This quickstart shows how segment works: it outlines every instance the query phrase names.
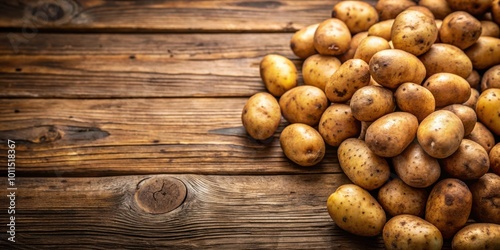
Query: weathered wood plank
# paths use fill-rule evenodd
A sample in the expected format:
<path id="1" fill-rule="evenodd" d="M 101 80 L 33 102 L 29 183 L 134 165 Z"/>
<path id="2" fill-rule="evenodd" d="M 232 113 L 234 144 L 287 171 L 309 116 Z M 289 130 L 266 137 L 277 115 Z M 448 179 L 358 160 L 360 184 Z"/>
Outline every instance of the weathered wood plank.
<path id="1" fill-rule="evenodd" d="M 47 175 L 52 176 L 87 176 L 158 173 L 197 173 L 228 174 L 232 173 L 251 174 L 278 173 L 336 173 L 340 171 L 334 148 L 329 148 L 326 157 L 319 166 L 311 168 L 302 168 L 295 165 L 285 158 L 279 145 L 278 131 L 274 139 L 266 144 L 257 142 L 247 136 L 241 124 L 240 115 L 247 98 L 169 98 L 165 99 L 103 99 L 91 100 L 65 99 L 0 99 L 0 148 L 6 149 L 5 140 L 11 139 L 16 141 L 18 171 L 31 176 Z M 0 162 L 5 162 L 6 157 L 1 157 Z M 7 151 L 1 150 L 3 155 Z"/>

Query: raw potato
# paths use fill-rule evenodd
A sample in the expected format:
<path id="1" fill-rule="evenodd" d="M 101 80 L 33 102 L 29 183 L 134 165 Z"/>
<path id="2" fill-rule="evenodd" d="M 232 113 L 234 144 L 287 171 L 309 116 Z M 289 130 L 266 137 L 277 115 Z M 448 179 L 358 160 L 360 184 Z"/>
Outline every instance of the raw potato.
<path id="1" fill-rule="evenodd" d="M 290 47 L 293 53 L 301 59 L 305 59 L 317 53 L 314 47 L 314 34 L 316 30 L 319 25 L 319 23 L 313 24 L 305 27 L 297 31 L 292 37 L 290 41 Z"/>
<path id="2" fill-rule="evenodd" d="M 379 118 L 386 114 L 393 112 L 395 108 L 395 103 L 392 92 L 386 88 L 375 86 L 369 85 L 361 88 L 355 92 L 350 101 L 350 106 L 352 110 L 353 115 L 357 120 L 369 122 L 374 121 Z"/>
<path id="3" fill-rule="evenodd" d="M 419 5 L 417 6 L 411 6 L 406 9 L 407 10 L 413 10 L 422 12 L 422 13 L 431 18 L 434 20 L 435 18 L 433 13 L 426 7 Z"/>
<path id="4" fill-rule="evenodd" d="M 493 148 L 495 144 L 495 140 L 494 136 L 490 130 L 484 125 L 480 122 L 476 122 L 476 123 L 472 132 L 467 136 L 464 138 L 472 140 L 480 144 L 488 153 Z"/>
<path id="5" fill-rule="evenodd" d="M 452 12 L 452 11 L 448 4 L 446 0 L 421 0 L 417 3 L 421 6 L 427 7 L 433 14 L 436 20 L 437 19 L 442 19 Z"/>
<path id="6" fill-rule="evenodd" d="M 476 104 L 480 94 L 479 95 L 479 91 L 477 89 L 471 88 L 471 95 L 468 100 L 464 103 L 462 104 L 469 107 L 473 109 L 474 111 L 476 108 Z"/>
<path id="7" fill-rule="evenodd" d="M 358 46 L 361 41 L 362 40 L 368 36 L 368 32 L 362 32 L 355 34 L 352 38 L 350 43 L 350 47 L 348 51 L 341 55 L 337 56 L 337 57 L 342 63 L 350 59 L 353 59 Z"/>
<path id="8" fill-rule="evenodd" d="M 325 154 L 325 144 L 320 134 L 313 128 L 307 125 L 299 123 L 295 123 L 284 128 L 280 136 L 280 144 L 285 156 L 300 166 L 312 166 L 320 162 L 323 158 Z"/>
<path id="9" fill-rule="evenodd" d="M 449 44 L 441 43 L 434 43 L 431 47 L 427 52 L 419 57 L 426 69 L 426 76 L 427 78 L 434 74 L 443 72 L 452 73 L 460 76 L 463 78 L 467 78 L 471 74 L 473 69 L 471 61 L 463 51 L 457 47 Z"/>
<path id="10" fill-rule="evenodd" d="M 425 188 L 430 186 L 438 180 L 441 174 L 441 168 L 437 159 L 427 154 L 417 141 L 413 141 L 400 155 L 392 158 L 392 162 L 396 173 L 403 182 L 412 187 L 419 188 Z"/>
<path id="11" fill-rule="evenodd" d="M 443 23 L 439 31 L 440 42 L 451 44 L 456 46 L 461 49 L 465 49 L 469 47 L 477 41 L 481 34 L 482 30 L 481 24 L 479 20 L 478 20 L 468 13 L 463 11 L 457 11 L 450 14 L 443 19 Z"/>
<path id="12" fill-rule="evenodd" d="M 367 29 L 378 21 L 378 14 L 375 8 L 368 3 L 359 1 L 352 1 L 346 0 L 337 3 L 333 8 L 331 15 L 332 18 L 337 18 L 345 22 L 351 33 L 354 34 L 369 30 Z"/>
<path id="13" fill-rule="evenodd" d="M 453 154 L 459 147 L 464 135 L 464 129 L 461 119 L 451 112 L 446 110 L 438 110 L 426 117 L 420 124 L 417 131 L 417 138 L 419 143 L 426 153 L 435 158 L 445 158 Z"/>
<path id="14" fill-rule="evenodd" d="M 477 121 L 477 117 L 474 109 L 471 108 L 467 106 L 459 104 L 453 104 L 443 108 L 443 110 L 448 110 L 452 112 L 460 118 L 464 126 L 464 135 L 466 136 L 470 134 L 474 128 Z"/>
<path id="15" fill-rule="evenodd" d="M 342 64 L 331 76 L 326 85 L 324 90 L 328 99 L 332 102 L 345 102 L 349 100 L 357 90 L 363 87 L 368 85 L 370 81 L 369 67 L 367 63 L 360 59 L 350 59 Z"/>
<path id="16" fill-rule="evenodd" d="M 498 38 L 484 36 L 478 37 L 478 41 L 464 51 L 470 59 L 472 63 L 474 68 L 479 70 L 486 69 L 495 65 L 500 64 L 500 39 Z"/>
<path id="17" fill-rule="evenodd" d="M 260 63 L 260 75 L 264 83 L 267 90 L 274 96 L 278 97 L 282 95 L 287 91 L 297 86 L 297 79 L 298 77 L 296 68 L 292 61 L 287 58 L 280 55 L 274 54 L 270 54 L 265 56 Z"/>
<path id="18" fill-rule="evenodd" d="M 476 89 L 479 85 L 481 80 L 481 75 L 479 75 L 478 71 L 473 69 L 471 72 L 471 73 L 466 79 L 469 83 L 472 89 Z M 472 65 L 472 62 L 471 63 Z"/>
<path id="19" fill-rule="evenodd" d="M 345 139 L 349 138 L 358 137 L 361 131 L 361 122 L 355 119 L 352 114 L 350 106 L 346 104 L 331 104 L 324 112 L 320 120 L 318 127 L 318 131 L 322 136 L 326 143 L 332 146 L 339 146 Z"/>
<path id="20" fill-rule="evenodd" d="M 376 82 L 390 89 L 395 89 L 404 82 L 412 82 L 420 85 L 426 76 L 426 69 L 422 62 L 414 55 L 402 50 L 396 49 L 390 49 L 381 51 L 380 51 L 373 55 L 369 63 L 370 71 L 371 75 Z"/>
<path id="21" fill-rule="evenodd" d="M 381 37 L 387 40 L 387 41 L 391 40 L 391 30 L 395 19 L 388 19 L 390 20 L 385 20 L 377 23 L 371 26 L 368 31 L 368 35 L 371 36 L 376 36 Z"/>
<path id="22" fill-rule="evenodd" d="M 319 88 L 324 91 L 325 90 L 325 86 L 329 80 L 332 74 L 340 67 L 341 63 L 336 57 L 316 54 L 307 58 L 303 63 L 302 69 L 302 73 L 304 84 L 309 85 L 315 86 Z"/>
<path id="23" fill-rule="evenodd" d="M 256 140 L 264 140 L 269 138 L 274 135 L 279 125 L 281 118 L 280 106 L 274 96 L 264 92 L 256 94 L 249 98 L 243 109 L 241 119 L 242 119 L 242 123 L 249 135 Z"/>
<path id="24" fill-rule="evenodd" d="M 490 163 L 488 154 L 484 148 L 479 144 L 471 140 L 463 139 L 457 151 L 450 156 L 444 159 L 442 159 L 441 164 L 443 170 L 447 172 L 451 177 L 457 178 L 461 180 L 469 180 L 478 179 L 486 173 L 488 172 Z"/>
<path id="25" fill-rule="evenodd" d="M 344 22 L 339 19 L 335 18 L 330 18 L 320 23 L 314 35 L 314 47 L 320 54 L 325 55 L 340 55 L 348 51 L 350 45 L 351 39 L 351 34 L 348 28 Z"/>
<path id="26" fill-rule="evenodd" d="M 487 173 L 470 185 L 470 189 L 473 197 L 472 214 L 475 218 L 477 220 L 481 222 L 492 223 L 500 224 L 500 207 L 498 204 L 500 197 L 500 178 L 497 174 L 491 173 Z"/>
<path id="27" fill-rule="evenodd" d="M 415 6 L 417 4 L 416 3 L 410 0 L 380 0 L 375 4 L 375 9 L 378 11 L 380 20 L 384 20 L 393 19 L 400 13 L 406 9 L 411 6 Z"/>
<path id="28" fill-rule="evenodd" d="M 494 174 L 500 175 L 500 142 L 499 142 L 489 151 L 490 167 L 490 168 Z"/>
<path id="29" fill-rule="evenodd" d="M 383 228 L 383 240 L 386 249 L 394 249 L 429 250 L 440 250 L 443 245 L 443 238 L 438 228 L 419 217 L 412 215 L 399 215 L 390 219 Z"/>
<path id="30" fill-rule="evenodd" d="M 337 150 L 337 154 L 340 166 L 349 179 L 355 184 L 367 190 L 373 190 L 380 187 L 389 179 L 390 171 L 387 161 L 383 158 L 378 156 L 371 151 L 363 140 L 354 138 L 350 138 L 343 141 Z"/>
<path id="31" fill-rule="evenodd" d="M 378 52 L 387 49 L 391 49 L 387 40 L 381 37 L 373 36 L 368 36 L 361 41 L 354 55 L 354 58 L 361 59 L 367 63 L 369 63 L 370 60 L 373 55 Z"/>
<path id="32" fill-rule="evenodd" d="M 279 103 L 283 117 L 290 123 L 303 123 L 312 126 L 317 125 L 324 111 L 328 106 L 328 101 L 326 96 L 322 90 L 316 87 L 307 85 L 303 85 L 294 88 L 288 91 L 279 99 Z"/>
<path id="33" fill-rule="evenodd" d="M 482 31 L 481 36 L 485 36 L 498 37 L 500 36 L 500 27 L 495 22 L 486 20 L 481 20 Z"/>
<path id="34" fill-rule="evenodd" d="M 425 207 L 428 195 L 425 189 L 420 189 L 409 186 L 401 180 L 396 178 L 388 182 L 383 186 L 379 190 L 377 198 L 380 204 L 389 215 L 394 216 L 404 214 L 408 214 L 418 216 L 423 216 L 425 211 Z"/>
<path id="35" fill-rule="evenodd" d="M 491 5 L 491 10 L 493 21 L 495 21 L 499 26 L 500 24 L 500 0 L 493 0 L 492 4 Z"/>
<path id="36" fill-rule="evenodd" d="M 429 90 L 422 86 L 414 83 L 404 83 L 398 87 L 394 95 L 397 105 L 401 111 L 404 111 L 412 114 L 416 116 L 419 122 L 420 122 L 426 117 L 430 114 L 435 111 L 435 98 Z"/>
<path id="37" fill-rule="evenodd" d="M 500 136 L 500 88 L 492 88 L 486 90 L 482 92 L 478 99 L 476 106 L 476 111 L 479 122 L 480 121 L 492 132 L 498 136 Z"/>
<path id="38" fill-rule="evenodd" d="M 472 205 L 472 195 L 466 184 L 460 180 L 452 178 L 448 178 L 440 181 L 434 186 L 429 195 L 426 206 L 425 220 L 436 226 L 440 231 L 444 239 L 449 239 L 466 224 L 470 214 Z"/>
<path id="39" fill-rule="evenodd" d="M 497 65 L 490 68 L 484 73 L 482 78 L 481 79 L 481 91 L 483 91 L 490 88 L 499 88 L 500 90 L 500 65 Z"/>
<path id="40" fill-rule="evenodd" d="M 406 112 L 393 112 L 382 117 L 373 122 L 368 128 L 366 132 L 365 139 L 367 146 L 376 154 L 383 157 L 393 157 L 398 155 L 414 140 L 418 126 L 418 119 L 413 115 Z"/>
<path id="41" fill-rule="evenodd" d="M 394 48 L 403 50 L 412 54 L 418 56 L 428 51 L 437 38 L 438 34 L 438 29 L 433 18 L 428 16 L 421 11 L 411 10 L 405 10 L 396 17 L 391 32 L 391 38 Z"/>
<path id="42" fill-rule="evenodd" d="M 380 234 L 386 222 L 386 216 L 384 211 L 375 198 L 372 197 L 369 192 L 354 184 L 345 184 L 338 187 L 336 191 L 330 195 L 327 201 L 327 208 L 330 216 L 337 226 L 350 233 L 362 236 L 375 236 Z"/>
<path id="43" fill-rule="evenodd" d="M 456 10 L 462 11 L 466 11 L 471 14 L 474 15 L 480 15 L 485 13 L 490 7 L 492 0 L 447 0 L 448 3 L 451 9 Z"/>
<path id="44" fill-rule="evenodd" d="M 455 74 L 449 73 L 438 73 L 429 77 L 422 85 L 430 91 L 433 95 L 435 99 L 435 103 L 436 107 L 442 107 L 453 104 L 461 104 L 465 102 L 469 99 L 471 93 L 471 89 L 469 83 L 463 78 Z"/>
<path id="45" fill-rule="evenodd" d="M 500 225 L 496 224 L 488 223 L 474 223 L 463 228 L 455 235 L 451 243 L 452 249 L 457 250 L 484 249 L 500 249 Z"/>

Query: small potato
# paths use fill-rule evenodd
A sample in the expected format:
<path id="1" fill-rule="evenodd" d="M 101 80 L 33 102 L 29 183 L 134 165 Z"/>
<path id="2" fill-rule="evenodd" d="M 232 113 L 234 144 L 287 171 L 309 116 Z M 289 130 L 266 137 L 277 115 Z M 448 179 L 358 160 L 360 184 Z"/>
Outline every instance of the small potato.
<path id="1" fill-rule="evenodd" d="M 412 114 L 416 116 L 419 122 L 420 122 L 426 117 L 430 114 L 435 111 L 435 98 L 429 90 L 422 86 L 414 83 L 404 83 L 398 87 L 394 95 L 396 100 L 397 105 L 401 111 L 404 111 Z"/>
<path id="2" fill-rule="evenodd" d="M 378 156 L 371 151 L 363 140 L 354 138 L 350 138 L 343 141 L 337 149 L 337 154 L 340 166 L 349 179 L 355 184 L 367 190 L 373 190 L 380 187 L 389 179 L 390 171 L 387 161 L 383 158 Z"/>
<path id="3" fill-rule="evenodd" d="M 445 171 L 452 177 L 457 178 L 461 180 L 470 180 L 477 179 L 487 173 L 490 165 L 488 153 L 486 151 L 481 145 L 471 140 L 463 139 L 461 143 L 459 148 L 450 156 L 446 158 L 441 160 L 441 165 L 444 171 Z"/>
<path id="4" fill-rule="evenodd" d="M 361 122 L 355 119 L 352 114 L 350 106 L 346 104 L 331 104 L 324 112 L 321 118 L 318 126 L 318 130 L 327 144 L 337 147 L 346 139 L 348 138 L 359 137 L 361 130 Z"/>
<path id="5" fill-rule="evenodd" d="M 479 75 L 478 71 L 473 69 L 471 72 L 471 73 L 466 79 L 469 83 L 472 89 L 476 89 L 479 85 L 481 80 L 481 75 Z M 472 62 L 471 63 L 472 65 Z"/>
<path id="6" fill-rule="evenodd" d="M 476 122 L 476 123 L 472 132 L 467 136 L 464 138 L 472 140 L 480 144 L 488 153 L 493 148 L 495 144 L 495 140 L 494 136 L 490 130 L 484 125 L 480 122 Z"/>
<path id="7" fill-rule="evenodd" d="M 411 6 L 415 6 L 417 4 L 413 1 L 409 0 L 380 0 L 375 4 L 375 9 L 378 11 L 380 20 L 384 20 L 393 19 L 400 13 L 406 9 Z"/>
<path id="8" fill-rule="evenodd" d="M 425 220 L 431 223 L 439 229 L 444 239 L 449 239 L 466 224 L 470 214 L 472 205 L 472 195 L 466 184 L 460 180 L 452 178 L 448 178 L 440 181 L 433 187 L 429 195 L 426 205 Z"/>
<path id="9" fill-rule="evenodd" d="M 452 112 L 460 118 L 464 126 L 464 135 L 466 136 L 470 134 L 474 128 L 477 121 L 477 116 L 474 109 L 471 108 L 467 106 L 459 104 L 451 104 L 453 105 L 446 106 L 442 109 L 444 110 L 448 110 Z"/>
<path id="10" fill-rule="evenodd" d="M 263 92 L 256 94 L 249 98 L 243 109 L 241 119 L 242 119 L 242 123 L 249 135 L 256 140 L 264 140 L 269 138 L 274 135 L 279 125 L 281 118 L 281 114 L 280 107 L 275 97 L 270 94 Z"/>
<path id="11" fill-rule="evenodd" d="M 373 6 L 366 2 L 345 0 L 338 3 L 334 5 L 331 15 L 332 18 L 337 18 L 345 22 L 352 35 L 360 32 L 367 31 L 369 27 L 376 23 L 378 20 L 378 15 L 377 11 Z"/>
<path id="12" fill-rule="evenodd" d="M 348 60 L 354 58 L 354 55 L 361 40 L 362 40 L 368 36 L 368 32 L 361 32 L 352 36 L 351 42 L 350 43 L 350 47 L 348 50 L 348 51 L 341 55 L 337 56 L 338 59 L 343 63 Z"/>
<path id="13" fill-rule="evenodd" d="M 320 23 L 314 35 L 314 46 L 316 50 L 319 54 L 326 55 L 340 55 L 348 51 L 350 45 L 351 39 L 351 34 L 348 28 L 344 22 L 339 19 L 335 18 L 330 18 Z"/>
<path id="14" fill-rule="evenodd" d="M 490 167 L 490 168 L 494 174 L 500 175 L 500 142 L 499 142 L 489 151 Z"/>
<path id="15" fill-rule="evenodd" d="M 492 132 L 498 136 L 500 135 L 500 88 L 490 88 L 492 89 L 487 89 L 481 93 L 476 104 L 476 111 L 479 122 L 480 121 Z"/>
<path id="16" fill-rule="evenodd" d="M 469 107 L 473 109 L 474 111 L 476 108 L 476 104 L 480 94 L 478 90 L 474 88 L 471 88 L 471 95 L 468 100 L 464 103 L 462 104 Z"/>
<path id="17" fill-rule="evenodd" d="M 307 85 L 303 85 L 294 88 L 286 92 L 279 100 L 279 104 L 283 116 L 289 123 L 303 123 L 312 126 L 317 125 L 324 111 L 328 106 L 328 101 L 326 96 L 322 90 L 316 87 Z"/>
<path id="18" fill-rule="evenodd" d="M 469 185 L 473 198 L 472 213 L 476 220 L 481 222 L 492 223 L 500 224 L 500 207 L 498 204 L 500 197 L 500 176 L 494 173 L 486 173 L 480 178 L 476 181 Z"/>
<path id="19" fill-rule="evenodd" d="M 367 63 L 369 63 L 370 60 L 373 55 L 381 50 L 390 49 L 390 47 L 388 41 L 383 38 L 375 36 L 368 36 L 361 41 L 354 55 L 354 58 L 361 59 Z"/>
<path id="20" fill-rule="evenodd" d="M 278 97 L 282 95 L 287 91 L 297 86 L 297 78 L 298 80 L 297 70 L 293 62 L 287 58 L 280 55 L 274 54 L 270 54 L 265 56 L 260 63 L 260 76 L 264 83 L 267 90 L 274 96 Z"/>
<path id="21" fill-rule="evenodd" d="M 436 20 L 437 19 L 442 19 L 452 12 L 452 11 L 447 2 L 447 0 L 421 0 L 417 3 L 421 6 L 427 7 L 433 14 Z"/>
<path id="22" fill-rule="evenodd" d="M 392 112 L 394 113 L 387 114 L 376 120 L 369 126 L 366 132 L 365 139 L 367 146 L 376 154 L 383 157 L 393 157 L 398 155 L 414 140 L 418 126 L 418 119 L 413 115 L 406 112 Z"/>
<path id="23" fill-rule="evenodd" d="M 471 61 L 463 51 L 457 47 L 449 44 L 439 43 L 434 43 L 427 52 L 419 57 L 426 69 L 426 76 L 427 78 L 434 74 L 443 72 L 452 73 L 460 76 L 463 78 L 467 78 L 471 73 L 473 69 Z"/>
<path id="24" fill-rule="evenodd" d="M 443 23 L 439 31 L 440 42 L 451 44 L 461 49 L 465 49 L 471 46 L 477 41 L 481 34 L 482 29 L 480 21 L 478 20 L 468 13 L 463 11 L 457 11 L 450 14 L 443 19 Z"/>
<path id="25" fill-rule="evenodd" d="M 383 86 L 391 89 L 395 89 L 404 82 L 412 82 L 420 85 L 426 76 L 426 69 L 422 62 L 414 55 L 402 50 L 397 49 L 381 50 L 373 55 L 369 63 L 370 69 L 370 73 L 374 80 Z"/>
<path id="26" fill-rule="evenodd" d="M 319 88 L 324 91 L 325 87 L 331 76 L 336 70 L 340 67 L 341 63 L 336 57 L 316 54 L 307 58 L 303 63 L 302 70 L 303 79 L 305 85 L 310 85 L 315 86 Z"/>
<path id="27" fill-rule="evenodd" d="M 461 104 L 465 102 L 469 99 L 471 90 L 469 83 L 463 78 L 455 74 L 449 73 L 436 73 L 428 78 L 422 85 L 430 91 L 434 95 L 436 107 L 442 107 L 453 104 Z"/>
<path id="28" fill-rule="evenodd" d="M 500 249 L 500 225 L 491 223 L 473 223 L 459 230 L 453 238 L 451 245 L 452 249 L 457 250 L 485 249 Z"/>
<path id="29" fill-rule="evenodd" d="M 416 141 L 414 141 L 399 155 L 391 159 L 396 173 L 403 182 L 412 187 L 419 188 L 425 188 L 430 186 L 436 182 L 439 178 L 441 173 L 441 168 L 437 159 L 428 155 Z"/>
<path id="30" fill-rule="evenodd" d="M 409 214 L 423 217 L 424 215 L 427 198 L 427 193 L 425 189 L 420 189 L 409 186 L 401 180 L 396 178 L 388 182 L 382 186 L 379 190 L 377 198 L 380 204 L 389 215 L 394 216 L 404 214 Z"/>
<path id="31" fill-rule="evenodd" d="M 450 8 L 456 11 L 466 11 L 472 15 L 480 15 L 485 13 L 490 7 L 492 0 L 447 0 L 448 4 L 449 4 Z"/>
<path id="32" fill-rule="evenodd" d="M 357 120 L 364 121 L 368 122 L 373 121 L 381 117 L 386 114 L 393 112 L 395 108 L 395 103 L 392 92 L 386 88 L 375 86 L 366 86 L 359 89 L 355 92 L 350 101 L 350 106 L 352 110 L 353 115 Z"/>
<path id="33" fill-rule="evenodd" d="M 316 23 L 305 27 L 295 32 L 290 41 L 290 47 L 293 53 L 301 59 L 305 59 L 317 53 L 314 47 L 314 34 L 316 30 L 320 23 Z"/>
<path id="34" fill-rule="evenodd" d="M 480 36 L 474 44 L 465 50 L 465 52 L 470 59 L 472 63 L 474 68 L 478 70 L 486 69 L 495 65 L 500 64 L 500 39 L 498 38 L 484 36 Z"/>
<path id="35" fill-rule="evenodd" d="M 369 67 L 367 63 L 360 59 L 350 59 L 342 64 L 331 76 L 328 80 L 325 87 L 325 93 L 327 97 L 331 102 L 335 102 L 339 103 L 348 101 L 358 89 L 368 85 L 370 81 L 370 76 Z"/>
<path id="36" fill-rule="evenodd" d="M 394 48 L 403 50 L 412 54 L 418 56 L 428 51 L 437 38 L 438 34 L 438 29 L 433 18 L 426 15 L 423 12 L 414 10 L 405 10 L 396 17 L 391 32 L 391 38 Z"/>
<path id="37" fill-rule="evenodd" d="M 386 222 L 386 216 L 384 211 L 377 201 L 370 193 L 358 186 L 353 184 L 345 184 L 338 187 L 335 192 L 330 195 L 327 201 L 327 209 L 330 216 L 337 226 L 346 231 L 356 235 L 365 236 L 375 236 L 380 234 Z"/>
<path id="38" fill-rule="evenodd" d="M 481 91 L 486 91 L 484 90 L 492 88 L 496 88 L 500 89 L 500 65 L 496 65 L 488 69 L 483 75 L 483 76 L 481 80 Z"/>
<path id="39" fill-rule="evenodd" d="M 486 36 L 497 37 L 497 39 L 500 35 L 500 29 L 499 25 L 492 21 L 485 20 L 481 20 L 482 31 L 481 36 Z"/>
<path id="40" fill-rule="evenodd" d="M 323 158 L 325 154 L 325 144 L 320 134 L 313 128 L 305 124 L 296 123 L 287 126 L 280 134 L 280 144 L 285 156 L 300 166 L 312 166 L 320 162 Z"/>
<path id="41" fill-rule="evenodd" d="M 376 36 L 381 37 L 389 41 L 391 40 L 391 30 L 395 19 L 389 19 L 377 23 L 371 26 L 368 31 L 368 36 Z"/>
<path id="42" fill-rule="evenodd" d="M 437 110 L 425 118 L 420 124 L 417 131 L 417 138 L 419 143 L 426 153 L 435 158 L 445 158 L 453 154 L 459 147 L 464 135 L 464 129 L 462 121 L 455 114 L 450 111 L 444 110 Z"/>
<path id="43" fill-rule="evenodd" d="M 383 240 L 386 249 L 392 249 L 397 250 L 401 249 L 424 250 L 440 250 L 443 245 L 443 238 L 441 233 L 437 227 L 421 218 L 413 215 L 399 215 L 392 218 L 387 222 L 383 229 Z"/>

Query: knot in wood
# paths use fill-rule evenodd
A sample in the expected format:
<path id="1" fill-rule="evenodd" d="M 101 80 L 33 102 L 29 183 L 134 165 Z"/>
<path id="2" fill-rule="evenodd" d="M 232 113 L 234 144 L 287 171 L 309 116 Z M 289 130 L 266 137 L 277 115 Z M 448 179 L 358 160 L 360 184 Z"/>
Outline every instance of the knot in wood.
<path id="1" fill-rule="evenodd" d="M 74 16 L 78 14 L 78 5 L 75 1 L 71 0 L 47 0 L 43 1 L 39 1 L 34 5 L 29 6 L 26 10 L 25 15 L 35 22 L 43 25 L 47 24 L 60 25 L 69 22 Z"/>
<path id="2" fill-rule="evenodd" d="M 134 198 L 138 206 L 147 213 L 156 214 L 168 213 L 178 207 L 184 202 L 187 192 L 186 186 L 179 179 L 168 177 L 152 177 L 139 182 Z"/>

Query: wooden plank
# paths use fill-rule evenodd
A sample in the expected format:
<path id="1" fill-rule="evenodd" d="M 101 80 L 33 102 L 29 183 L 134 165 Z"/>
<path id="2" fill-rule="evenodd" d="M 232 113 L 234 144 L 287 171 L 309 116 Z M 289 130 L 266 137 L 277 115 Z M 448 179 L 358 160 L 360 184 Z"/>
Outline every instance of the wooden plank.
<path id="1" fill-rule="evenodd" d="M 82 99 L 0 99 L 0 149 L 6 149 L 6 139 L 15 140 L 18 171 L 31 176 L 89 176 L 156 173 L 191 173 L 224 174 L 236 173 L 247 174 L 284 173 L 334 173 L 340 172 L 335 149 L 329 148 L 325 159 L 317 167 L 305 168 L 293 164 L 285 158 L 279 145 L 278 132 L 272 142 L 260 143 L 255 141 L 247 136 L 240 119 L 242 108 L 247 98 L 169 98 L 167 99 Z M 4 164 L 7 157 L 0 157 L 0 164 Z M 283 120 L 280 130 L 286 125 Z M 0 150 L 3 156 L 6 151 Z"/>

